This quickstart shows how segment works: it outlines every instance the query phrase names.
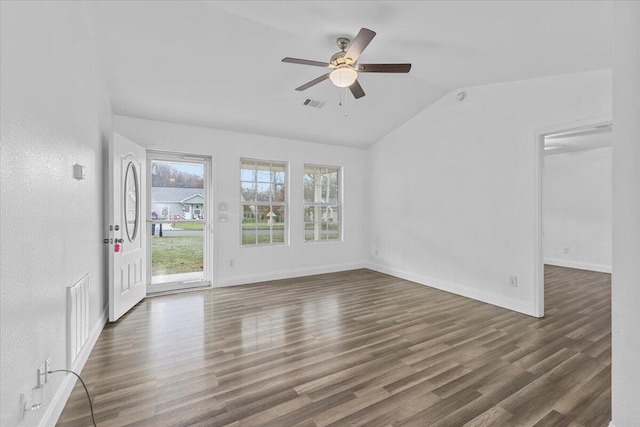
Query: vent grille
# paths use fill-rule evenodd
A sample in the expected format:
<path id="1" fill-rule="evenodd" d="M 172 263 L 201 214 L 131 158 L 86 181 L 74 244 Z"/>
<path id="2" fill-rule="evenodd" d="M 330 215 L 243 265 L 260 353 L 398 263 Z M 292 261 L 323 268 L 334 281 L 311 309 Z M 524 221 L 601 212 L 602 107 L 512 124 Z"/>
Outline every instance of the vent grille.
<path id="1" fill-rule="evenodd" d="M 88 274 L 71 287 L 67 287 L 67 316 L 68 350 L 67 359 L 68 369 L 73 369 L 77 357 L 88 340 L 89 330 L 89 277 Z"/>
<path id="2" fill-rule="evenodd" d="M 303 105 L 316 108 L 322 108 L 325 104 L 324 102 L 315 100 L 307 99 L 306 99 L 303 104 Z"/>

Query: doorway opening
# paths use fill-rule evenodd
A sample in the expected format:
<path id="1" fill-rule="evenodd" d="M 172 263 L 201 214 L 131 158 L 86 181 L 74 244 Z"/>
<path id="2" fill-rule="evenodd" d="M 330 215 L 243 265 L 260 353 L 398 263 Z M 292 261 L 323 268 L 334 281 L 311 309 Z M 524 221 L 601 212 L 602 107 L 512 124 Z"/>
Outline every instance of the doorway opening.
<path id="1" fill-rule="evenodd" d="M 611 177 L 612 119 L 609 115 L 544 129 L 536 132 L 536 147 L 537 151 L 535 171 L 537 175 L 536 226 L 536 265 L 533 292 L 534 316 L 544 317 L 544 290 L 545 264 L 603 272 L 611 272 L 611 242 L 612 238 L 611 223 Z"/>
<path id="2" fill-rule="evenodd" d="M 210 214 L 211 199 L 210 194 L 211 158 L 183 154 L 147 151 L 149 193 L 148 194 L 148 233 L 149 239 L 147 260 L 148 264 L 148 293 L 155 293 L 211 286 L 211 251 Z"/>

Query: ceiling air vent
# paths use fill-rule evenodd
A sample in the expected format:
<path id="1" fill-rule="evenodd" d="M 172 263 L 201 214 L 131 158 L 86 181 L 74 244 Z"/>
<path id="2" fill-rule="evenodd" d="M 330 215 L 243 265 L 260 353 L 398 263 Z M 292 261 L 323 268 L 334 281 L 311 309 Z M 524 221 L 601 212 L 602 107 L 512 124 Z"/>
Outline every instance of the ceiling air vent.
<path id="1" fill-rule="evenodd" d="M 308 99 L 306 99 L 303 104 L 303 105 L 316 108 L 322 108 L 325 104 L 325 103 L 320 101 Z"/>

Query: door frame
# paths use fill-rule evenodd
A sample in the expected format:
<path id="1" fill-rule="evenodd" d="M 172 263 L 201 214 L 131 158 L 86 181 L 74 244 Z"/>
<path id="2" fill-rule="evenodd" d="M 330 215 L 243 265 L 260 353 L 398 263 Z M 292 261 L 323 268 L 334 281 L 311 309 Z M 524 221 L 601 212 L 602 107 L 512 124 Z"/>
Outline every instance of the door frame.
<path id="1" fill-rule="evenodd" d="M 146 261 L 147 265 L 148 295 L 207 287 L 214 287 L 216 274 L 215 253 L 217 246 L 215 242 L 215 218 L 213 209 L 214 205 L 214 189 L 213 174 L 214 160 L 212 155 L 150 149 L 146 152 L 147 181 L 146 186 L 146 196 L 147 208 L 145 213 L 147 233 L 147 248 Z M 151 215 L 151 190 L 152 184 L 151 175 L 152 169 L 150 164 L 153 160 L 192 163 L 196 162 L 203 163 L 204 169 L 204 186 L 203 190 L 204 200 L 203 207 L 205 214 L 205 228 L 203 232 L 204 244 L 203 251 L 203 279 L 196 282 L 192 281 L 178 281 L 152 285 L 151 280 L 152 276 Z"/>
<path id="2" fill-rule="evenodd" d="M 544 253 L 543 234 L 544 228 L 543 205 L 542 201 L 543 197 L 544 142 L 546 136 L 557 133 L 568 131 L 573 131 L 609 123 L 613 123 L 613 117 L 611 113 L 606 115 L 593 117 L 546 127 L 535 130 L 534 134 L 534 143 L 535 150 L 533 158 L 534 162 L 534 185 L 535 203 L 534 214 L 534 266 L 533 270 L 534 274 L 532 299 L 533 303 L 533 316 L 540 318 L 544 317 Z"/>

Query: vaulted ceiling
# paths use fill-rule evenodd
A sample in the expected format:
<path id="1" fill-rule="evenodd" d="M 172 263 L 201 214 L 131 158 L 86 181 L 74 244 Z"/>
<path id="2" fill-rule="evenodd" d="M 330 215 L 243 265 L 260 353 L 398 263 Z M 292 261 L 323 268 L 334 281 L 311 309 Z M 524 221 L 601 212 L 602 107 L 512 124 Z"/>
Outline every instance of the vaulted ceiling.
<path id="1" fill-rule="evenodd" d="M 419 1 L 363 2 L 327 1 L 239 1 L 217 2 L 183 1 L 89 1 L 86 7 L 115 114 L 314 142 L 364 148 L 370 146 L 453 89 L 601 69 L 611 68 L 612 2 L 597 1 Z M 367 95 L 356 101 L 350 94 L 346 105 L 337 105 L 345 93 L 327 81 L 299 93 L 293 89 L 326 72 L 323 68 L 282 63 L 281 58 L 288 56 L 327 62 L 338 49 L 335 38 L 345 36 L 352 39 L 363 26 L 378 32 L 359 60 L 366 63 L 411 62 L 414 66 L 409 74 L 365 74 L 358 77 Z M 327 103 L 320 109 L 302 105 L 307 98 Z"/>

